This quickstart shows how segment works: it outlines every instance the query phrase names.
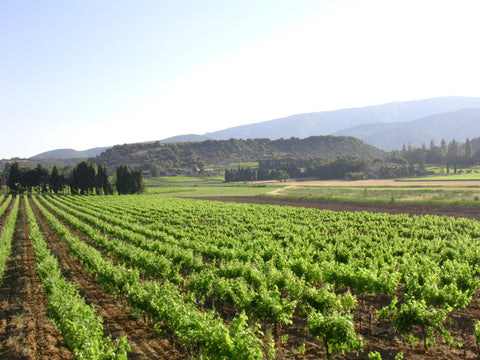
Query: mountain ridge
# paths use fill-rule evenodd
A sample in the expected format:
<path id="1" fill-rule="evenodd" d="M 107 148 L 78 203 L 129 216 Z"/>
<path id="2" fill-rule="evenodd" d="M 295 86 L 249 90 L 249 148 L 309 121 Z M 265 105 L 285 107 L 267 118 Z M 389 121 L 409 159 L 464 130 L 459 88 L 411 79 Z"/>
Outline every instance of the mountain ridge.
<path id="1" fill-rule="evenodd" d="M 202 135 L 194 134 L 179 135 L 156 141 L 164 143 L 175 142 L 238 139 L 268 138 L 272 140 L 291 137 L 306 138 L 310 136 L 342 135 L 356 137 L 371 145 L 387 151 L 400 149 L 403 143 L 419 146 L 424 142 L 437 141 L 444 137 L 433 132 L 424 130 L 428 127 L 435 127 L 431 124 L 414 128 L 402 129 L 397 135 L 390 124 L 397 124 L 397 129 L 402 128 L 398 124 L 429 118 L 443 114 L 450 114 L 465 109 L 480 109 L 480 98 L 472 97 L 449 96 L 433 98 L 389 103 L 352 108 L 297 114 L 282 118 L 274 119 L 245 125 L 241 125 L 212 132 L 208 132 Z M 36 155 L 31 158 L 58 158 L 65 155 L 65 149 L 59 149 Z M 459 137 L 458 126 L 447 132 L 446 142 L 454 138 L 464 141 L 464 136 L 469 129 L 463 131 Z M 110 147 L 85 150 L 103 149 L 85 157 L 97 156 Z M 469 138 L 480 137 L 480 131 L 473 133 L 469 134 Z M 69 149 L 77 158 L 78 153 L 85 153 Z M 378 128 L 383 128 L 385 133 L 379 133 Z M 454 119 L 450 119 L 449 123 L 454 123 Z M 372 126 L 378 129 L 372 131 Z M 402 139 L 401 144 L 397 139 Z"/>
<path id="2" fill-rule="evenodd" d="M 424 143 L 427 145 L 433 140 L 437 145 L 443 139 L 448 142 L 454 139 L 463 141 L 467 138 L 471 139 L 480 136 L 480 108 L 466 108 L 458 110 L 434 115 L 406 122 L 361 124 L 357 126 L 334 133 L 335 136 L 352 136 L 360 139 L 373 146 L 387 151 L 398 150 L 402 148 L 403 144 L 419 147 Z"/>
<path id="3" fill-rule="evenodd" d="M 111 147 L 97 147 L 89 149 L 82 151 L 78 151 L 70 148 L 66 149 L 57 149 L 44 152 L 36 155 L 29 159 L 65 159 L 84 158 L 88 158 L 93 157 L 98 155 L 102 152 L 110 148 Z"/>
<path id="4" fill-rule="evenodd" d="M 303 138 L 318 135 L 333 135 L 337 132 L 357 125 L 377 122 L 386 123 L 411 121 L 429 116 L 467 108 L 480 108 L 480 98 L 451 96 L 400 102 L 392 102 L 379 105 L 373 105 L 362 107 L 341 109 L 337 110 L 297 114 L 282 118 L 270 120 L 252 124 L 242 125 L 204 134 L 215 140 L 227 139 L 231 137 L 236 138 L 258 138 L 267 137 L 273 140 L 279 138 L 298 137 Z"/>

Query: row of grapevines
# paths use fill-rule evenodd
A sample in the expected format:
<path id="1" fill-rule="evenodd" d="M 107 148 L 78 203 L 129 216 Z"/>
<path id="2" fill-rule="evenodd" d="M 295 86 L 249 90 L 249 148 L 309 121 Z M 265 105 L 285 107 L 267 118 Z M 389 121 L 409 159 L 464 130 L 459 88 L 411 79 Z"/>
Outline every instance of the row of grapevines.
<path id="1" fill-rule="evenodd" d="M 253 311 L 253 315 L 259 319 L 270 318 L 288 324 L 291 320 L 296 301 L 286 301 L 281 299 L 281 290 L 286 290 L 290 297 L 292 296 L 301 301 L 301 307 L 308 316 L 308 329 L 316 336 L 325 337 L 324 343 L 327 351 L 336 351 L 357 349 L 362 345 L 362 341 L 356 334 L 353 326 L 351 310 L 356 306 L 356 299 L 348 294 L 336 295 L 328 285 L 319 288 L 307 286 L 303 279 L 298 278 L 286 269 L 280 271 L 273 266 L 271 262 L 266 263 L 265 273 L 260 273 L 259 269 L 238 261 L 233 262 L 221 264 L 215 272 L 206 264 L 201 272 L 191 275 L 187 284 L 189 289 L 195 291 L 198 296 L 212 296 L 229 302 L 242 309 Z M 319 328 L 318 319 L 314 314 L 319 314 L 319 309 L 324 315 L 325 321 L 338 328 L 343 325 L 345 329 L 353 338 L 342 338 L 343 335 L 333 336 L 323 327 Z M 74 216 L 70 218 L 70 223 L 75 223 L 76 216 L 85 219 L 85 213 L 78 211 L 73 211 Z M 94 225 L 97 220 L 91 217 L 87 220 Z M 108 214 L 101 217 L 108 220 Z M 108 227 L 103 224 L 100 228 L 105 229 Z M 249 284 L 254 284 L 255 288 L 251 288 Z M 72 213 L 71 207 L 67 209 Z M 53 201 L 58 205 L 59 201 Z"/>
<path id="2" fill-rule="evenodd" d="M 162 254 L 158 254 L 133 245 L 128 242 L 122 241 L 115 238 L 109 238 L 107 235 L 100 232 L 108 233 L 108 227 L 102 227 L 101 223 L 98 219 L 92 218 L 86 218 L 96 227 L 93 227 L 84 222 L 86 217 L 81 213 L 73 209 L 62 209 L 62 205 L 55 206 L 50 202 L 44 201 L 45 205 L 60 218 L 76 229 L 82 232 L 97 246 L 103 249 L 109 255 L 113 255 L 121 262 L 132 265 L 143 271 L 148 275 L 154 275 L 161 278 L 167 278 L 171 281 L 180 285 L 184 282 L 179 273 L 179 268 L 167 257 Z"/>
<path id="3" fill-rule="evenodd" d="M 67 345 L 71 349 L 76 359 L 126 359 L 129 349 L 126 336 L 113 343 L 110 336 L 104 337 L 102 318 L 95 313 L 95 309 L 86 304 L 74 285 L 65 280 L 58 265 L 58 261 L 51 253 L 47 247 L 47 243 L 39 227 L 27 197 L 25 197 L 25 206 L 30 233 L 30 239 L 35 251 L 37 271 L 48 296 L 48 309 L 53 321 L 59 329 Z"/>
<path id="4" fill-rule="evenodd" d="M 263 243 L 267 247 L 267 254 L 255 260 L 257 268 L 261 268 L 264 261 L 268 261 L 275 257 L 277 265 L 283 270 L 289 269 L 294 271 L 297 276 L 317 283 L 328 282 L 350 287 L 361 293 L 377 293 L 381 292 L 392 293 L 396 290 L 401 276 L 395 269 L 396 262 L 387 263 L 381 258 L 369 264 L 364 260 L 362 267 L 357 263 L 334 263 L 333 259 L 327 260 L 322 264 L 317 259 L 312 261 L 306 256 L 310 249 L 296 249 L 292 246 L 272 249 L 272 240 L 268 244 Z M 190 239 L 189 248 L 212 260 L 219 259 L 227 260 L 237 259 L 236 264 L 240 262 L 240 258 L 237 254 L 251 242 L 238 242 L 226 251 L 235 252 L 235 256 L 224 256 L 215 249 L 211 242 L 218 242 L 217 238 L 222 239 L 222 243 L 232 243 L 231 236 L 227 238 L 215 235 L 208 238 L 208 242 L 196 231 L 185 236 Z M 119 224 L 136 232 L 146 234 L 160 241 L 164 241 L 165 235 L 159 237 L 159 231 L 138 225 L 134 216 L 117 214 L 116 216 L 109 215 L 110 206 L 98 207 L 94 210 L 88 210 L 90 205 L 83 200 L 80 208 L 82 212 L 90 211 L 92 216 L 100 211 L 104 212 L 101 217 L 109 222 Z M 252 268 L 252 256 L 247 256 L 248 262 L 244 259 L 244 272 Z M 147 217 L 137 215 L 139 220 L 143 223 L 154 223 Z M 69 206 L 75 206 L 73 201 L 69 201 Z M 178 239 L 178 244 L 183 243 L 183 239 Z M 263 233 L 261 237 L 268 239 Z M 138 209 L 137 212 L 147 212 Z M 258 242 L 258 238 L 253 241 Z M 260 249 L 263 244 L 259 244 Z M 128 223 L 133 221 L 135 224 Z M 238 231 L 238 227 L 234 228 Z"/>
<path id="5" fill-rule="evenodd" d="M 19 203 L 18 198 L 16 198 L 12 209 L 6 221 L 0 236 L 0 282 L 2 281 L 4 272 L 6 267 L 6 264 L 11 252 L 11 245 L 15 228 L 15 225 L 18 213 Z M 10 202 L 11 201 L 6 201 L 0 208 L 0 213 L 4 213 Z"/>
<path id="6" fill-rule="evenodd" d="M 249 313 L 257 319 L 263 319 L 267 317 L 287 324 L 291 324 L 291 318 L 296 307 L 296 302 L 282 297 L 277 287 L 269 288 L 265 282 L 258 284 L 258 289 L 252 289 L 243 277 L 228 278 L 222 277 L 220 271 L 217 272 L 212 264 L 204 264 L 198 274 L 193 274 L 190 279 L 186 281 L 188 289 L 196 292 L 197 296 L 214 296 L 236 307 Z M 61 209 L 62 205 L 52 199 L 48 199 L 58 204 L 56 208 L 46 201 L 47 206 L 60 217 L 74 227 L 84 233 L 94 242 L 112 254 L 132 265 L 147 272 L 147 274 L 153 274 L 177 283 L 182 283 L 183 278 L 179 277 L 176 257 L 169 259 L 163 256 L 159 256 L 152 252 L 146 251 L 114 238 L 110 238 L 99 233 L 98 228 L 108 231 L 109 227 L 97 219 L 71 208 Z M 95 225 L 95 228 L 84 223 L 83 219 Z M 129 241 L 131 237 L 123 235 L 123 239 Z M 139 233 L 135 238 L 137 243 L 140 235 Z M 117 233 L 122 229 L 118 229 L 114 232 Z M 149 242 L 146 238 L 142 242 Z"/>
<path id="7" fill-rule="evenodd" d="M 9 197 L 3 197 L 4 199 L 3 203 L 0 206 L 0 218 L 5 213 L 12 200 L 12 195 L 7 196 Z"/>
<path id="8" fill-rule="evenodd" d="M 316 309 L 335 309 L 344 311 L 353 309 L 357 303 L 350 294 L 336 295 L 329 285 L 320 288 L 308 286 L 303 278 L 298 278 L 288 269 L 278 270 L 271 262 L 263 263 L 261 267 L 255 267 L 250 264 L 238 261 L 227 262 L 222 262 L 215 270 L 211 264 L 204 264 L 200 272 L 191 274 L 187 282 L 187 287 L 201 297 L 214 296 L 248 312 L 257 319 L 269 318 L 286 324 L 290 323 L 298 300 Z M 94 230 L 77 219 L 84 220 L 105 231 L 118 235 L 121 229 L 113 232 L 111 227 L 94 217 L 73 209 L 64 207 L 64 211 L 51 209 L 72 225 L 81 230 L 103 247 L 110 249 L 118 242 L 114 239 L 107 240 Z M 135 259 L 134 255 L 136 251 L 133 247 L 129 253 L 134 264 L 141 268 L 146 268 L 140 258 Z M 286 292 L 293 301 L 282 297 L 282 291 Z M 130 234 L 121 236 L 124 240 L 131 241 Z M 60 202 L 49 199 L 61 207 Z M 104 214 L 101 218 L 109 218 Z"/>
<path id="9" fill-rule="evenodd" d="M 293 235 L 289 228 L 286 232 L 277 226 L 273 232 L 260 230 L 261 222 L 249 219 L 245 214 L 243 220 L 227 226 L 225 221 L 214 229 L 211 222 L 201 219 L 198 223 L 203 225 L 196 225 L 190 214 L 175 220 L 175 214 L 169 214 L 168 218 L 163 218 L 155 220 L 155 216 L 142 216 L 138 213 L 150 213 L 142 209 L 137 209 L 126 215 L 120 215 L 115 219 L 119 224 L 129 220 L 134 222 L 133 212 L 137 212 L 137 217 L 142 223 L 151 225 L 141 227 L 135 223 L 136 230 L 156 237 L 160 240 L 166 238 L 156 235 L 173 223 L 178 224 L 184 223 L 183 227 L 187 226 L 192 232 L 184 229 L 177 231 L 168 230 L 170 235 L 174 234 L 179 242 L 210 260 L 214 261 L 218 259 L 231 260 L 235 259 L 259 263 L 275 257 L 280 267 L 289 266 L 298 276 L 303 277 L 308 281 L 313 281 L 319 283 L 326 281 L 353 288 L 362 293 L 382 292 L 391 293 L 397 288 L 400 276 L 395 270 L 396 262 L 388 263 L 382 258 L 371 256 L 370 260 L 362 258 L 362 262 L 357 261 L 346 264 L 341 263 L 328 266 L 339 257 L 308 259 L 317 251 L 304 242 L 305 234 Z M 236 215 L 230 213 L 224 216 L 230 223 Z M 206 227 L 206 232 L 202 234 L 202 228 L 206 222 L 211 224 Z M 187 213 L 198 213 L 198 206 Z M 110 206 L 104 206 L 103 211 L 110 212 Z M 257 229 L 244 225 L 253 223 L 256 225 Z M 350 254 L 349 249 L 345 249 L 342 254 Z M 218 232 L 219 228 L 223 230 L 227 228 L 223 234 Z M 271 242 L 272 238 L 278 237 L 278 241 Z M 327 272 L 331 267 L 336 270 Z M 334 252 L 339 253 L 338 246 Z M 90 206 L 83 201 L 82 205 Z M 284 221 L 281 225 L 290 223 Z M 190 239 L 187 244 L 184 239 Z M 321 264 L 322 259 L 326 264 Z M 208 237 L 209 242 L 204 241 Z M 344 260 L 340 256 L 340 262 Z M 244 236 L 248 232 L 249 236 Z"/>
<path id="10" fill-rule="evenodd" d="M 355 293 L 382 293 L 391 294 L 397 289 L 403 291 L 404 303 L 396 303 L 389 316 L 396 329 L 401 333 L 397 318 L 413 306 L 420 312 L 434 313 L 435 309 L 447 315 L 452 308 L 464 308 L 471 300 L 473 293 L 478 286 L 477 278 L 480 268 L 480 227 L 478 222 L 472 220 L 430 216 L 412 217 L 401 215 L 358 213 L 337 213 L 317 210 L 231 204 L 172 199 L 165 200 L 154 197 L 127 197 L 106 199 L 78 198 L 68 199 L 100 211 L 110 212 L 120 219 L 124 219 L 145 231 L 158 232 L 169 241 L 187 249 L 191 249 L 217 265 L 217 272 L 226 278 L 240 274 L 251 283 L 257 282 L 268 267 L 271 273 L 293 274 L 315 287 L 321 287 L 331 283 L 334 288 L 347 287 Z M 410 330 L 421 326 L 416 324 L 406 328 Z M 277 287 L 283 291 L 287 288 L 282 284 Z M 419 317 L 423 319 L 431 319 L 428 315 Z M 437 334 L 443 333 L 439 324 Z M 296 290 L 289 290 L 290 294 L 294 294 Z"/>
<path id="11" fill-rule="evenodd" d="M 476 278 L 477 274 L 474 269 L 465 262 L 461 262 L 457 260 L 447 260 L 441 264 L 437 264 L 429 258 L 425 257 L 418 257 L 416 262 L 411 262 L 407 264 L 403 279 L 404 285 L 404 289 L 407 298 L 419 299 L 423 299 L 427 305 L 448 310 L 465 308 L 470 302 L 476 290 L 480 285 L 480 280 Z"/>
<path id="12" fill-rule="evenodd" d="M 301 300 L 304 311 L 308 313 L 308 328 L 311 333 L 321 339 L 325 346 L 327 354 L 339 351 L 348 351 L 359 349 L 363 344 L 362 339 L 356 335 L 350 311 L 357 305 L 354 297 L 350 295 L 336 295 L 329 286 L 315 287 L 307 287 L 303 278 L 298 278 L 288 269 L 279 270 L 272 260 L 262 263 L 262 269 L 237 260 L 229 262 L 223 262 L 218 267 L 217 273 L 228 278 L 244 277 L 256 285 L 261 284 L 268 280 L 269 287 L 277 288 L 277 286 L 291 295 Z M 205 287 L 205 291 L 211 290 L 211 284 L 215 282 L 216 277 L 204 277 L 208 274 L 201 274 L 196 282 L 199 287 Z M 321 315 L 322 321 L 318 321 Z M 142 223 L 146 219 L 142 218 Z"/>
<path id="13" fill-rule="evenodd" d="M 106 222 L 99 222 L 94 215 L 98 212 L 88 211 L 88 204 L 82 204 L 81 208 L 69 202 L 68 207 L 69 212 L 73 208 L 81 211 L 75 213 L 75 216 L 80 217 L 85 221 L 111 234 L 112 235 L 133 243 L 145 249 L 144 242 L 138 241 L 136 233 L 140 235 L 145 233 L 139 225 L 131 224 L 124 218 L 108 215 L 109 210 L 104 208 L 101 217 Z M 255 267 L 250 263 L 238 260 L 234 261 L 232 266 L 227 260 L 216 261 L 217 271 L 216 275 L 229 278 L 235 278 L 241 276 L 249 279 L 249 284 L 258 287 L 272 276 L 265 276 L 271 272 L 271 266 L 265 271 L 260 271 L 264 262 L 258 262 Z M 148 230 L 150 238 L 154 239 L 152 245 L 160 246 L 159 243 L 164 243 L 164 237 L 150 230 Z M 200 246 L 202 242 L 205 243 L 207 239 L 203 239 L 192 237 L 193 241 Z M 124 231 L 122 227 L 132 229 L 132 231 Z M 121 226 L 111 226 L 112 223 L 121 224 Z M 176 258 L 174 262 L 181 262 L 181 259 Z M 153 246 L 147 249 L 156 251 Z M 268 287 L 276 284 L 267 283 Z M 201 262 L 200 268 L 206 266 Z M 179 246 L 171 245 L 170 247 L 174 248 Z M 208 239 L 209 242 L 215 239 Z M 195 250 L 199 250 L 198 246 Z M 65 211 L 68 208 L 64 207 Z M 175 242 L 180 244 L 180 241 Z"/>
<path id="14" fill-rule="evenodd" d="M 286 233 L 291 238 L 295 237 L 294 230 L 305 243 L 313 234 L 316 247 L 308 247 L 296 250 L 289 246 L 288 250 L 307 259 L 326 261 L 326 265 L 333 260 L 333 270 L 328 269 L 323 275 L 327 277 L 324 280 L 353 288 L 360 292 L 373 293 L 384 291 L 391 294 L 397 287 L 400 274 L 395 270 L 399 270 L 404 274 L 410 272 L 409 262 L 418 262 L 420 256 L 426 256 L 439 265 L 451 260 L 466 263 L 476 272 L 480 260 L 478 248 L 470 246 L 471 239 L 477 239 L 480 232 L 478 222 L 463 219 L 443 218 L 428 216 L 411 218 L 407 216 L 393 216 L 382 214 L 338 214 L 334 216 L 335 222 L 328 220 L 329 226 L 325 227 L 325 219 L 321 219 L 323 224 L 306 232 L 289 225 L 287 229 L 282 229 L 284 224 L 303 221 L 296 215 L 305 211 L 289 210 L 291 221 L 280 223 L 276 232 L 284 232 L 283 236 L 277 235 L 279 242 L 285 243 Z M 298 275 L 311 276 L 312 269 L 295 269 Z M 262 220 L 256 219 L 256 227 L 261 226 Z M 350 278 L 352 273 L 356 273 L 358 280 Z M 376 284 L 379 289 L 372 285 L 365 287 L 365 284 Z M 320 235 L 322 228 L 327 234 Z M 298 264 L 297 268 L 305 266 L 305 264 Z M 275 251 L 275 256 L 283 253 Z M 212 238 L 218 238 L 214 232 Z M 234 227 L 237 232 L 240 227 Z M 368 274 L 363 275 L 364 269 Z M 158 220 L 163 223 L 163 218 Z"/>
<path id="15" fill-rule="evenodd" d="M 191 348 L 198 347 L 201 353 L 212 358 L 234 358 L 257 359 L 262 358 L 261 342 L 256 333 L 256 329 L 247 326 L 248 317 L 242 314 L 233 319 L 228 328 L 214 312 L 204 312 L 197 310 L 192 298 L 186 294 L 182 294 L 179 288 L 169 281 L 161 283 L 153 281 L 140 282 L 138 270 L 129 270 L 120 265 L 114 265 L 110 262 L 103 259 L 98 251 L 79 240 L 34 198 L 35 203 L 50 226 L 68 245 L 73 254 L 95 275 L 100 282 L 119 292 L 124 293 L 131 306 L 147 312 L 162 326 L 169 329 L 175 335 L 179 342 Z"/>
<path id="16" fill-rule="evenodd" d="M 77 218 L 82 220 L 86 224 L 94 226 L 96 231 L 100 231 L 131 243 L 137 247 L 146 251 L 155 253 L 162 257 L 170 259 L 175 263 L 177 268 L 182 266 L 186 269 L 201 269 L 203 266 L 203 259 L 192 252 L 181 248 L 172 244 L 165 243 L 164 241 L 156 241 L 157 239 L 153 234 L 147 235 L 131 229 L 128 222 L 124 221 L 118 222 L 118 218 L 108 216 L 107 212 L 90 211 L 86 208 L 77 207 L 72 204 L 67 204 L 54 197 L 43 198 L 54 204 L 58 208 L 65 210 L 70 214 L 76 215 L 69 218 Z M 87 232 L 91 233 L 91 229 L 84 227 Z"/>
<path id="17" fill-rule="evenodd" d="M 286 232 L 291 238 L 293 230 L 304 239 L 312 239 L 315 246 L 334 255 L 334 264 L 329 271 L 325 272 L 326 280 L 336 284 L 349 286 L 357 291 L 372 293 L 384 291 L 391 293 L 398 283 L 399 271 L 404 284 L 403 289 L 413 296 L 431 298 L 426 302 L 435 305 L 461 307 L 470 301 L 472 290 L 478 285 L 471 279 L 479 272 L 480 256 L 478 241 L 480 230 L 478 222 L 465 219 L 442 218 L 433 216 L 412 217 L 395 215 L 357 213 L 335 214 L 322 212 L 321 225 L 316 225 L 311 211 L 295 211 L 295 215 L 289 210 L 289 217 L 304 228 L 309 228 L 307 233 L 297 226 L 289 226 Z M 416 265 L 423 263 L 426 256 L 437 268 L 435 279 L 429 279 L 430 287 L 441 289 L 435 294 L 424 288 L 423 295 L 417 290 L 423 286 L 422 275 L 425 271 L 425 267 Z M 368 280 L 372 274 L 369 269 L 376 270 L 377 274 L 384 277 L 375 281 Z M 418 288 L 410 285 L 416 277 L 420 279 Z M 257 219 L 255 226 L 261 226 L 262 222 Z M 352 283 L 352 273 L 358 279 Z M 325 237 L 330 237 L 330 242 L 323 241 Z M 309 273 L 301 270 L 296 274 Z M 447 279 L 446 274 L 455 274 Z M 381 286 L 376 290 L 375 282 Z M 277 236 L 283 242 L 285 237 Z M 309 225 L 301 218 L 308 219 Z M 380 262 L 385 262 L 388 266 L 383 266 Z M 356 261 L 363 256 L 362 262 Z M 389 281 L 383 286 L 384 279 Z M 298 217 L 298 213 L 306 216 Z M 228 219 L 233 217 L 230 212 Z M 395 280 L 390 282 L 389 277 Z M 276 232 L 282 232 L 281 228 Z"/>

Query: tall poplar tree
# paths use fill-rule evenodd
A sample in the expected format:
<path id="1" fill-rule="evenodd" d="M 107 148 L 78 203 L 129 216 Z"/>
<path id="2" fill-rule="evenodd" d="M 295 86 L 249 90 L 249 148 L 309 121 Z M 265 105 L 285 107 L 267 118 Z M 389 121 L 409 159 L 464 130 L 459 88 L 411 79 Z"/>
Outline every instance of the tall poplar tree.
<path id="1" fill-rule="evenodd" d="M 21 175 L 19 167 L 18 162 L 14 162 L 9 168 L 7 180 L 7 187 L 9 188 L 10 192 L 17 192 L 19 189 L 20 181 L 20 177 Z"/>
<path id="2" fill-rule="evenodd" d="M 54 166 L 51 173 L 50 178 L 50 184 L 51 188 L 56 195 L 64 189 L 64 179 L 63 175 L 60 175 L 57 167 L 55 166 Z"/>

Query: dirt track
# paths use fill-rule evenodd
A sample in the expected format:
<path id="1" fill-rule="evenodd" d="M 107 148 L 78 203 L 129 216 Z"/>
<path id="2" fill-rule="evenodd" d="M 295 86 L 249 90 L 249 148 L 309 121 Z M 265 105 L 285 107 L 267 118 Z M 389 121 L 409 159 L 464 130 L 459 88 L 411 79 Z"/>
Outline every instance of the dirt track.
<path id="1" fill-rule="evenodd" d="M 199 199 L 222 201 L 263 204 L 278 205 L 323 209 L 335 211 L 360 211 L 379 212 L 395 214 L 424 215 L 452 216 L 458 218 L 466 218 L 475 219 L 480 221 L 480 207 L 455 206 L 447 205 L 422 205 L 386 203 L 365 203 L 340 201 L 278 197 L 244 196 L 225 196 L 221 197 L 203 197 Z"/>

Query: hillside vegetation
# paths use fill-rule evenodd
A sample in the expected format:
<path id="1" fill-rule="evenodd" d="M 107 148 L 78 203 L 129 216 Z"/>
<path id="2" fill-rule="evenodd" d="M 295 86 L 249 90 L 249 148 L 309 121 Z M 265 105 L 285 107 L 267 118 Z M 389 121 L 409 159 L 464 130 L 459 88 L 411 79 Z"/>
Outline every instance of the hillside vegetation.
<path id="1" fill-rule="evenodd" d="M 282 158 L 321 158 L 326 159 L 341 156 L 372 159 L 385 157 L 386 153 L 353 137 L 313 136 L 305 139 L 294 138 L 273 140 L 267 139 L 247 139 L 211 140 L 196 142 L 162 143 L 158 142 L 117 145 L 98 156 L 89 160 L 112 168 L 121 164 L 145 170 L 176 168 L 202 168 L 211 165 L 275 159 Z"/>

